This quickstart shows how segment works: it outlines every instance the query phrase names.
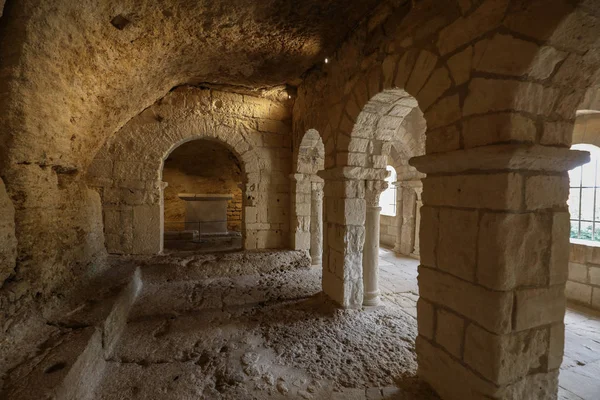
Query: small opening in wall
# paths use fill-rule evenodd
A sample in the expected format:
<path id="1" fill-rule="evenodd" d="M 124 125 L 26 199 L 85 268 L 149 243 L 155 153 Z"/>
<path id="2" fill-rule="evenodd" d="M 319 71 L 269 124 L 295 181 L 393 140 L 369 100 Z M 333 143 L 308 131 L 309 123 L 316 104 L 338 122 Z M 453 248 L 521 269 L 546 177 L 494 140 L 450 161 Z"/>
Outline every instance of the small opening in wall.
<path id="1" fill-rule="evenodd" d="M 59 371 L 65 368 L 67 365 L 66 363 L 61 361 L 62 362 L 58 362 L 52 365 L 45 370 L 44 373 L 49 374 Z"/>
<path id="2" fill-rule="evenodd" d="M 120 30 L 123 30 L 126 26 L 130 24 L 131 20 L 130 22 L 128 19 L 121 15 L 117 15 L 110 21 L 112 25 L 116 28 Z"/>

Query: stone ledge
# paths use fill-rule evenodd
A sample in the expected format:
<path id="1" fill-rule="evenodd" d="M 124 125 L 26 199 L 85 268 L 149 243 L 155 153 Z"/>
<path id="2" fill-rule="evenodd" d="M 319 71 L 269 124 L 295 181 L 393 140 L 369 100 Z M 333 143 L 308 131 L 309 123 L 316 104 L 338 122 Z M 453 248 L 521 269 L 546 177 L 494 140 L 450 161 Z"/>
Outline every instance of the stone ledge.
<path id="1" fill-rule="evenodd" d="M 479 171 L 520 170 L 554 172 L 563 172 L 590 161 L 589 153 L 565 148 L 534 145 L 509 144 L 511 145 L 495 145 L 428 155 L 411 158 L 408 163 L 423 173 L 430 174 L 459 173 L 469 171 Z"/>
<path id="2" fill-rule="evenodd" d="M 330 180 L 378 180 L 383 181 L 390 173 L 385 169 L 381 169 L 358 167 L 339 167 L 339 166 L 320 171 L 316 174 L 325 181 Z"/>

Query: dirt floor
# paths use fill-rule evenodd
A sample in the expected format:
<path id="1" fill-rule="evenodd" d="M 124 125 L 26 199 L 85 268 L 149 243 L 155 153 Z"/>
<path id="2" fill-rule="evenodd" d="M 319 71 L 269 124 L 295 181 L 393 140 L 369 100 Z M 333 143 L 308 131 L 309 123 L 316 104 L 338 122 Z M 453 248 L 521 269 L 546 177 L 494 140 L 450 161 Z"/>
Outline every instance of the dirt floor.
<path id="1" fill-rule="evenodd" d="M 383 307 L 362 311 L 338 310 L 320 296 L 320 268 L 299 268 L 254 275 L 212 278 L 197 280 L 162 279 L 160 273 L 144 279 L 144 287 L 131 311 L 126 329 L 107 366 L 104 378 L 97 391 L 97 399 L 267 399 L 289 398 L 312 399 L 436 399 L 427 387 L 416 379 L 416 356 L 414 350 L 416 323 L 414 316 L 416 283 L 404 286 L 407 292 L 396 293 L 386 290 Z"/>
<path id="2" fill-rule="evenodd" d="M 310 267 L 308 258 L 301 252 L 284 251 L 201 254 L 183 253 L 160 256 L 114 257 L 110 273 L 83 294 L 87 300 L 48 324 L 59 329 L 41 346 L 35 356 L 11 371 L 6 378 L 0 398 L 27 400 L 72 398 L 114 400 L 143 399 L 322 399 L 355 400 L 375 399 L 430 400 L 437 398 L 428 387 L 416 378 L 416 356 L 415 352 L 417 284 L 417 260 L 397 256 L 391 251 L 380 249 L 380 286 L 382 293 L 382 306 L 358 311 L 337 309 L 319 294 L 321 286 L 320 267 Z M 570 305 L 565 318 L 566 332 L 565 356 L 560 375 L 559 400 L 597 400 L 600 392 L 600 314 L 581 307 Z"/>

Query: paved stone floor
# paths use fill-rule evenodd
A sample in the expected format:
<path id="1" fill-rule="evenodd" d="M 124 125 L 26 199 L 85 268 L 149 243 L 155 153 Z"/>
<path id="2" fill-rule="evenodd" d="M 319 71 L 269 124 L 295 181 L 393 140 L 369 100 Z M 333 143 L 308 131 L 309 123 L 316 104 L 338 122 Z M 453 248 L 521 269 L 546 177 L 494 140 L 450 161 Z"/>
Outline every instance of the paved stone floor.
<path id="1" fill-rule="evenodd" d="M 585 307 L 569 304 L 565 318 L 566 331 L 565 336 L 565 353 L 559 380 L 559 400 L 600 400 L 600 313 Z M 380 286 L 386 300 L 395 301 L 404 299 L 404 310 L 416 317 L 414 302 L 417 298 L 418 290 L 416 279 L 417 273 L 418 261 L 414 259 L 396 256 L 392 251 L 382 248 L 380 252 Z"/>

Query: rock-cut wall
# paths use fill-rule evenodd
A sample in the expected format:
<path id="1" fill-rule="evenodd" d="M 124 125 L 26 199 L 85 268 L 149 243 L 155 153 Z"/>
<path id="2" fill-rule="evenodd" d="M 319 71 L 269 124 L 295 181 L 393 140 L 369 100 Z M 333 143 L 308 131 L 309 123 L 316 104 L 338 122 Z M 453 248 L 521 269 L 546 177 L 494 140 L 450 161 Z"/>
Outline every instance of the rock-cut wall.
<path id="1" fill-rule="evenodd" d="M 0 178 L 0 287 L 13 273 L 16 265 L 17 241 L 15 236 L 14 207 L 8 195 L 3 181 Z"/>

